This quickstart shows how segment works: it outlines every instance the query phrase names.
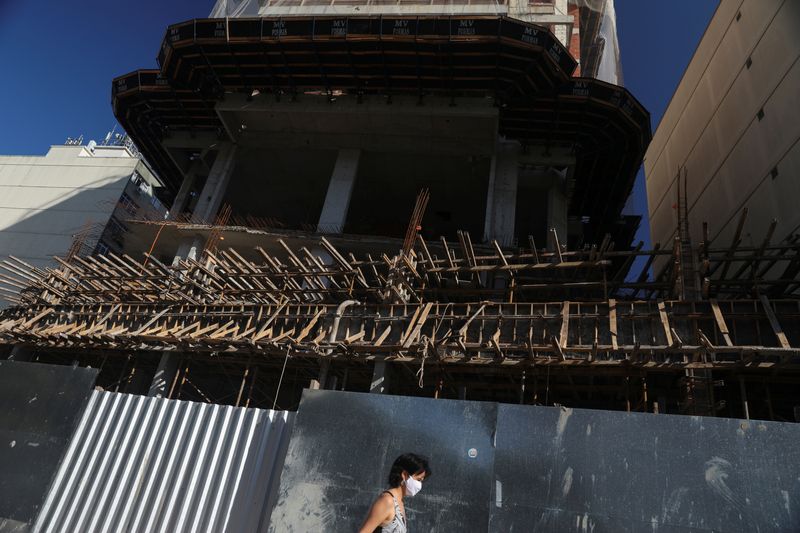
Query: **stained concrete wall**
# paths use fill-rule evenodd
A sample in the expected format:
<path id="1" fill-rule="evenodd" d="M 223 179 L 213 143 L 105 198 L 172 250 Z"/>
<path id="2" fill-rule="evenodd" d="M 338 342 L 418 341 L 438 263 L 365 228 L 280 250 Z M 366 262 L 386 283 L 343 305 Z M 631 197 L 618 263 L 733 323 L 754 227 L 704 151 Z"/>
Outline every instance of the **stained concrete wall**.
<path id="1" fill-rule="evenodd" d="M 789 0 L 722 0 L 677 89 L 645 156 L 645 170 L 652 241 L 669 245 L 677 229 L 677 175 L 682 166 L 687 170 L 690 231 L 696 243 L 700 241 L 703 221 L 709 221 L 709 235 L 720 247 L 730 244 L 742 208 L 750 209 L 742 245 L 759 245 L 772 219 L 777 217 L 778 223 L 773 240 L 780 241 L 800 229 L 800 210 L 795 206 L 800 195 L 800 55 L 800 2 Z"/>
<path id="2" fill-rule="evenodd" d="M 304 391 L 281 477 L 278 500 L 271 517 L 270 532 L 356 531 L 375 498 L 386 488 L 386 476 L 396 456 L 413 451 L 428 457 L 432 473 L 417 496 L 404 499 L 411 531 L 530 532 L 646 532 L 668 533 L 799 531 L 800 523 L 797 501 L 800 496 L 800 456 L 796 444 L 800 431 L 798 424 L 716 418 L 603 411 L 325 391 Z"/>

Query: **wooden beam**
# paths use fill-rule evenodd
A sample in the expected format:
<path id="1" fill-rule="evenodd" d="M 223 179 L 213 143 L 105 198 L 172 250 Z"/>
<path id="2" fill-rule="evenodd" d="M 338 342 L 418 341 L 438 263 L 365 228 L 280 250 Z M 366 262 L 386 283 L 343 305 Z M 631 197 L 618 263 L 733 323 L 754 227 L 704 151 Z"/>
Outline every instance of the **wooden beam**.
<path id="1" fill-rule="evenodd" d="M 772 328 L 782 348 L 791 348 L 791 346 L 787 339 L 779 322 L 772 308 L 771 304 L 766 296 L 761 295 L 760 300 Z"/>
<path id="2" fill-rule="evenodd" d="M 723 315 L 719 307 L 718 301 L 715 299 L 709 299 L 714 317 L 717 327 L 722 335 L 724 341 L 726 346 L 733 346 L 732 340 L 731 340 L 728 328 Z"/>
<path id="3" fill-rule="evenodd" d="M 556 256 L 557 263 L 562 263 L 563 261 L 562 253 L 560 244 L 558 238 L 557 230 L 554 228 L 549 228 L 552 235 L 553 239 L 555 258 Z"/>
<path id="4" fill-rule="evenodd" d="M 612 345 L 613 349 L 618 350 L 617 326 L 616 299 L 608 299 L 609 327 Z"/>
<path id="5" fill-rule="evenodd" d="M 528 235 L 529 243 L 533 255 L 535 264 L 539 264 L 539 258 L 537 249 L 535 241 L 532 235 Z"/>
<path id="6" fill-rule="evenodd" d="M 671 330 L 667 313 L 666 314 L 665 304 L 663 300 L 658 300 L 657 304 L 659 313 L 660 319 L 665 336 L 667 345 L 673 345 L 673 340 Z"/>
<path id="7" fill-rule="evenodd" d="M 562 349 L 566 349 L 568 342 L 570 303 L 571 302 L 565 300 L 562 305 L 562 310 L 561 314 L 562 320 L 559 341 L 559 345 Z"/>

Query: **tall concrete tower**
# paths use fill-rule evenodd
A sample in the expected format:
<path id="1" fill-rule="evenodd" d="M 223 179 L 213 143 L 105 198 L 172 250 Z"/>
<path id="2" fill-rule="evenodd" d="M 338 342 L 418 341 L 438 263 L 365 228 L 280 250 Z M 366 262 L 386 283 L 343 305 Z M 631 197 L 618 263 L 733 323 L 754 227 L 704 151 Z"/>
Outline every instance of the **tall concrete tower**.
<path id="1" fill-rule="evenodd" d="M 114 111 L 172 187 L 173 211 L 211 222 L 224 201 L 238 215 L 272 219 L 282 227 L 326 232 L 402 236 L 418 190 L 428 188 L 431 200 L 421 232 L 430 238 L 454 238 L 460 229 L 507 247 L 529 242 L 574 247 L 598 243 L 608 234 L 620 247 L 629 244 L 639 219 L 620 215 L 650 136 L 648 112 L 620 84 L 621 78 L 613 2 L 584 0 L 532 2 L 474 0 L 461 2 L 358 0 L 219 0 L 209 18 L 170 26 L 159 54 L 160 69 L 135 72 L 114 81 Z"/>

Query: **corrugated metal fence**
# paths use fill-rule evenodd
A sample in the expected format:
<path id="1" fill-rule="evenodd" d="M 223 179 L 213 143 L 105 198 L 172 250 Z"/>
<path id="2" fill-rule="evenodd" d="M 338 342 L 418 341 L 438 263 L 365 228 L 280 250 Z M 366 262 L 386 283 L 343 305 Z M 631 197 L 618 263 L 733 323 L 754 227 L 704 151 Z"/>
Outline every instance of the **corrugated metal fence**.
<path id="1" fill-rule="evenodd" d="M 154 531 L 163 532 L 204 531 L 257 531 L 266 530 L 287 448 L 294 413 L 216 405 L 106 392 L 94 392 L 57 473 L 34 528 L 36 532 Z"/>

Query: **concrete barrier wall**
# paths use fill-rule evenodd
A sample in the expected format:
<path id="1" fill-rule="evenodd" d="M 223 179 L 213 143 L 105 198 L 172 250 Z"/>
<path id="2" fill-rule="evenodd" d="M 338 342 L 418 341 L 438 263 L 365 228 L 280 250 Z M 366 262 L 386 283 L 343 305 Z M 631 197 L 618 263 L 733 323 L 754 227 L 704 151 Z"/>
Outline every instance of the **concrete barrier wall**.
<path id="1" fill-rule="evenodd" d="M 526 406 L 323 391 L 306 391 L 299 409 L 280 484 L 278 502 L 272 514 L 271 531 L 285 533 L 315 531 L 357 531 L 372 502 L 385 487 L 388 471 L 396 455 L 409 451 L 429 456 L 433 473 L 417 497 L 405 500 L 411 531 L 538 531 L 612 532 L 800 531 L 800 424 Z"/>

